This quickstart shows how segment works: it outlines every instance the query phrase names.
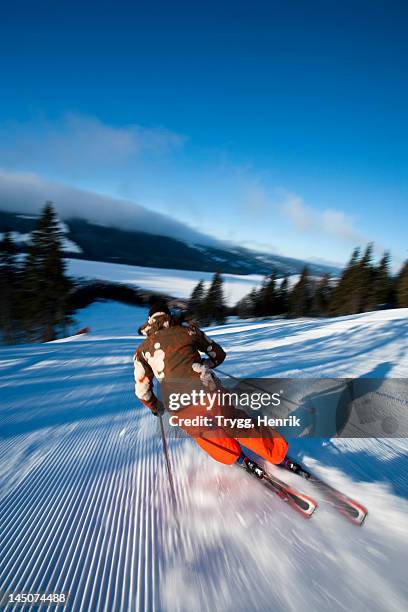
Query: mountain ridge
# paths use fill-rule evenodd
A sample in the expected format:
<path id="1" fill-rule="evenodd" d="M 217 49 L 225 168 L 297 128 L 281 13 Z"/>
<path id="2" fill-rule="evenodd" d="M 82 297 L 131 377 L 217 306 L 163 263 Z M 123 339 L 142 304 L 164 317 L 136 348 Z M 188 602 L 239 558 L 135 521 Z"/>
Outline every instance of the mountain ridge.
<path id="1" fill-rule="evenodd" d="M 306 263 L 311 273 L 318 276 L 327 273 L 338 274 L 338 268 L 323 264 L 318 264 L 284 256 L 253 251 L 239 246 L 212 246 L 193 243 L 162 235 L 132 230 L 125 230 L 93 223 L 84 219 L 76 217 L 64 219 L 60 224 L 64 237 L 64 250 L 69 257 L 112 263 L 174 269 L 241 274 L 259 274 L 266 275 L 275 272 L 278 277 L 299 273 Z M 7 231 L 13 232 L 19 251 L 25 252 L 29 239 L 29 235 L 34 228 L 38 215 L 21 213 L 12 213 L 0 210 L 0 233 Z"/>

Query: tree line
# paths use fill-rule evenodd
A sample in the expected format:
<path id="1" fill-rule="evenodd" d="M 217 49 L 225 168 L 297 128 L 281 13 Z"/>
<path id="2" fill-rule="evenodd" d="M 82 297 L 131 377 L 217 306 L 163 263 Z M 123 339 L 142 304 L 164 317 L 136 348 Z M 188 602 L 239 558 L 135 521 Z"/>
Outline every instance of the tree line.
<path id="1" fill-rule="evenodd" d="M 32 235 L 27 255 L 24 259 L 18 254 L 11 234 L 6 231 L 0 244 L 0 331 L 4 341 L 8 343 L 44 341 L 50 341 L 65 333 L 66 328 L 70 321 L 68 299 L 73 283 L 66 275 L 62 249 L 63 235 L 52 203 L 46 202 Z"/>
<path id="2" fill-rule="evenodd" d="M 287 277 L 279 280 L 274 272 L 265 278 L 260 288 L 255 288 L 239 302 L 234 309 L 228 309 L 224 303 L 221 274 L 216 274 L 210 287 L 206 293 L 203 280 L 193 290 L 189 304 L 190 315 L 203 324 L 220 323 L 224 322 L 226 313 L 235 314 L 242 318 L 274 316 L 301 317 L 337 316 L 355 314 L 378 309 L 401 307 L 408 307 L 408 261 L 404 264 L 397 275 L 392 275 L 390 268 L 390 256 L 387 251 L 377 263 L 373 261 L 373 246 L 370 242 L 363 253 L 358 248 L 354 250 L 348 263 L 338 278 L 332 278 L 328 273 L 317 279 L 311 275 L 306 264 L 303 269 L 297 282 L 291 288 Z"/>
<path id="3" fill-rule="evenodd" d="M 377 264 L 373 259 L 373 247 L 370 243 L 363 252 L 355 248 L 348 263 L 338 278 L 332 278 L 327 274 L 318 279 L 310 275 L 309 269 L 305 265 L 297 282 L 291 287 L 287 278 L 278 279 L 275 272 L 266 277 L 260 288 L 254 289 L 233 308 L 226 307 L 223 289 L 223 280 L 220 273 L 215 273 L 208 289 L 202 280 L 194 288 L 188 303 L 188 316 L 204 325 L 223 324 L 228 314 L 235 314 L 242 318 L 280 315 L 288 317 L 349 315 L 382 308 L 408 307 L 408 260 L 397 275 L 392 275 L 390 269 L 390 255 L 386 252 Z M 62 247 L 63 235 L 52 203 L 47 202 L 32 234 L 28 252 L 25 257 L 18 253 L 10 233 L 5 233 L 0 243 L 0 334 L 6 343 L 49 341 L 66 334 L 67 327 L 72 321 L 71 312 L 83 304 L 101 296 L 126 301 L 146 303 L 152 297 L 147 295 L 128 295 L 123 287 L 102 286 L 78 287 L 67 277 Z"/>
<path id="4" fill-rule="evenodd" d="M 213 323 L 221 324 L 225 323 L 225 321 L 228 309 L 225 303 L 223 292 L 223 280 L 220 273 L 214 273 L 213 279 L 207 291 L 203 280 L 199 281 L 193 290 L 188 303 L 188 316 L 194 319 L 202 325 L 209 325 Z"/>

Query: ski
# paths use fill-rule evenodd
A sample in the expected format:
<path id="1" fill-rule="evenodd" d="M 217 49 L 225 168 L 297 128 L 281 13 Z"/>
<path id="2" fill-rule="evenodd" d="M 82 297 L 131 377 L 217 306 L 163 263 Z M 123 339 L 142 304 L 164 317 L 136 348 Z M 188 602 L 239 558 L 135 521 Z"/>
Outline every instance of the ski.
<path id="1" fill-rule="evenodd" d="M 245 457 L 241 465 L 245 469 L 247 473 L 251 474 L 261 481 L 262 484 L 277 495 L 281 499 L 306 518 L 310 518 L 317 507 L 317 503 L 311 498 L 305 495 L 286 483 L 268 473 L 256 463 L 247 457 Z"/>
<path id="2" fill-rule="evenodd" d="M 308 480 L 320 489 L 337 510 L 346 518 L 355 525 L 362 526 L 367 516 L 368 512 L 366 508 L 362 505 L 348 496 L 342 493 L 311 472 L 306 468 L 286 456 L 285 462 L 279 466 L 284 468 Z"/>

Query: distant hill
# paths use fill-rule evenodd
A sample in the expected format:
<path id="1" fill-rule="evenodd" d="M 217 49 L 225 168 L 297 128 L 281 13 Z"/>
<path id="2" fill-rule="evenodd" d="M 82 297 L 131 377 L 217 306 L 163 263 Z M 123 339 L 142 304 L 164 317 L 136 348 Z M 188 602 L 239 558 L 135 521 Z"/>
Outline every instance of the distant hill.
<path id="1" fill-rule="evenodd" d="M 243 274 L 269 274 L 273 271 L 279 276 L 299 273 L 306 262 L 297 259 L 253 251 L 237 246 L 220 248 L 190 243 L 164 236 L 149 234 L 144 232 L 130 231 L 98 225 L 82 219 L 66 219 L 60 224 L 64 235 L 64 250 L 69 257 L 89 260 L 132 265 L 191 270 Z M 25 251 L 36 221 L 36 216 L 0 211 L 0 233 L 11 231 L 20 251 Z M 309 263 L 311 274 L 320 275 L 326 272 L 338 274 L 337 268 L 313 263 Z"/>

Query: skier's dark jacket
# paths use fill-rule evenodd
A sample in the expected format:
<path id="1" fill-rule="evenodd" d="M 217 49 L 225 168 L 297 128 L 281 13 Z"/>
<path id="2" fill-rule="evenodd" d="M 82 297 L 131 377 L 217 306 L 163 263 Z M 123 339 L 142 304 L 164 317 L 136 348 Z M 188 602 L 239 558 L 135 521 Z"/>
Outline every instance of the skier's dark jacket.
<path id="1" fill-rule="evenodd" d="M 182 323 L 180 319 L 160 312 L 153 315 L 139 330 L 146 338 L 134 353 L 134 365 L 135 393 L 139 400 L 155 413 L 159 401 L 153 391 L 153 381 L 154 377 L 161 383 L 170 380 L 184 381 L 192 379 L 207 387 L 211 387 L 215 384 L 211 369 L 221 364 L 224 360 L 226 355 L 220 345 L 210 339 L 206 335 L 195 323 Z M 202 359 L 200 353 L 205 353 L 209 358 Z"/>

